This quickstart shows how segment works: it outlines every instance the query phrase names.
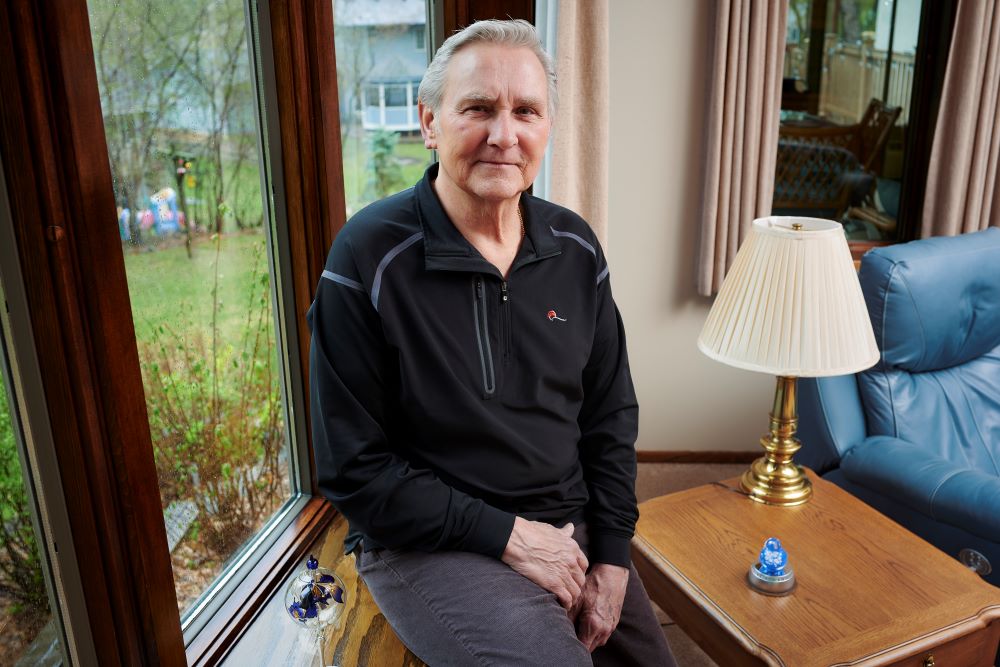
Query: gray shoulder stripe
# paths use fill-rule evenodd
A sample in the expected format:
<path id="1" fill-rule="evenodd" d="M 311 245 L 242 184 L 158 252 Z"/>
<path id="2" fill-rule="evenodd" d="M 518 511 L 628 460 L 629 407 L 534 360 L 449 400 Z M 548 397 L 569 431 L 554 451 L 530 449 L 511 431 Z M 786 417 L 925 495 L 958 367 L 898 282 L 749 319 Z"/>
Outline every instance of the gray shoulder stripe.
<path id="1" fill-rule="evenodd" d="M 600 284 L 609 274 L 609 266 L 605 266 L 605 267 L 596 278 L 596 284 Z"/>
<path id="2" fill-rule="evenodd" d="M 383 257 L 378 266 L 376 271 L 372 289 L 371 300 L 377 312 L 383 273 L 388 266 L 398 255 L 423 238 L 423 232 L 416 232 L 405 240 L 394 247 Z"/>
<path id="3" fill-rule="evenodd" d="M 596 251 L 593 245 L 578 235 L 573 233 L 556 230 L 550 226 L 550 230 L 555 237 L 562 237 L 569 238 L 575 241 L 585 248 L 596 257 Z"/>
<path id="4" fill-rule="evenodd" d="M 365 291 L 362 285 L 358 282 L 339 274 L 326 270 L 322 271 L 322 277 L 334 282 L 362 292 Z"/>

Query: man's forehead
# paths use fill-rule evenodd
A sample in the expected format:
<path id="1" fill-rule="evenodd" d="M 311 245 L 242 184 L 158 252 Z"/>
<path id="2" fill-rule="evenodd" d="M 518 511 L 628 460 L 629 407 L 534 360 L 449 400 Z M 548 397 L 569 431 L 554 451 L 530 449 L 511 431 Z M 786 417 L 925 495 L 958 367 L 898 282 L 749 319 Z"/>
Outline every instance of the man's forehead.
<path id="1" fill-rule="evenodd" d="M 535 53 L 527 47 L 485 43 L 471 45 L 454 54 L 448 66 L 446 74 L 445 95 L 450 98 L 477 101 L 494 101 L 513 92 L 520 102 L 539 102 L 547 98 L 548 83 L 544 68 Z"/>

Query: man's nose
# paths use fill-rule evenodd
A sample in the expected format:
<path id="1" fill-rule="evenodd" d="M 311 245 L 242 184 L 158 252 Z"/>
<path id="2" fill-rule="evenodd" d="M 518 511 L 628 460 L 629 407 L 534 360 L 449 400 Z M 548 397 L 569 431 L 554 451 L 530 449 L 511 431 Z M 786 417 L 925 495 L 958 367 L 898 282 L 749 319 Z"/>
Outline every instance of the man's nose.
<path id="1" fill-rule="evenodd" d="M 495 115 L 491 120 L 489 130 L 488 144 L 499 148 L 505 150 L 515 146 L 518 142 L 513 118 L 511 114 L 501 112 Z"/>

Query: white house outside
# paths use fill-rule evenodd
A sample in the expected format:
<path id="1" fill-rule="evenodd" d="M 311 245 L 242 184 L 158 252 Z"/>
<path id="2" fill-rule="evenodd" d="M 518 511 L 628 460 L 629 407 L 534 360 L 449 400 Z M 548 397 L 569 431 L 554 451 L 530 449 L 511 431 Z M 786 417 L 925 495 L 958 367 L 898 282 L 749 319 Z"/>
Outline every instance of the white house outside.
<path id="1" fill-rule="evenodd" d="M 350 57 L 339 59 L 337 64 L 342 116 L 358 118 L 364 130 L 382 129 L 400 132 L 419 131 L 419 120 L 417 112 L 417 91 L 427 64 L 426 3 L 422 0 L 335 0 L 335 22 L 339 53 L 349 53 Z"/>

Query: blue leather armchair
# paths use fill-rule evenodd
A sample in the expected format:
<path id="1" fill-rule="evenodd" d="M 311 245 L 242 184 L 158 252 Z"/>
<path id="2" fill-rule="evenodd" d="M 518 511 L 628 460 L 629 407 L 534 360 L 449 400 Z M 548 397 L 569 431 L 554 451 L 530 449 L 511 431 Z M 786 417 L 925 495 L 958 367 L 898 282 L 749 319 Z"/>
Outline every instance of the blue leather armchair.
<path id="1" fill-rule="evenodd" d="M 881 354 L 879 364 L 857 375 L 799 380 L 799 437 L 804 446 L 795 458 L 953 556 L 970 549 L 986 557 L 993 571 L 984 578 L 1000 587 L 1000 228 L 960 236 L 932 238 L 873 250 L 863 257 L 859 276 Z M 966 551 L 965 560 L 977 556 Z"/>

